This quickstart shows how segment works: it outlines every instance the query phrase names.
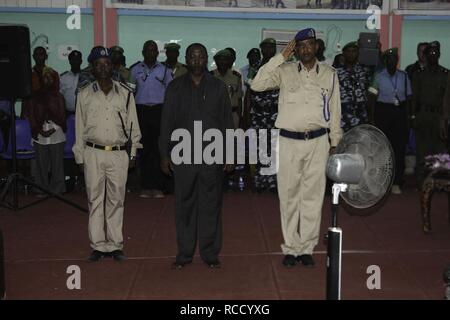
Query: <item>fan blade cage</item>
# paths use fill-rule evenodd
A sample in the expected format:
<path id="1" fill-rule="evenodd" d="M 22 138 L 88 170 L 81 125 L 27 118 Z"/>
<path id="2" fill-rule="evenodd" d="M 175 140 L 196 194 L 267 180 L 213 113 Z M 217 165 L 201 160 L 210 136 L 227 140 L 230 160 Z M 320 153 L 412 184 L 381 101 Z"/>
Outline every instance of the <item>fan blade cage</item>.
<path id="1" fill-rule="evenodd" d="M 360 125 L 347 132 L 337 147 L 336 153 L 351 153 L 363 156 L 365 163 L 365 169 L 358 185 L 349 185 L 347 191 L 340 194 L 344 201 L 353 207 L 363 209 L 371 207 L 377 204 L 391 187 L 394 174 L 395 162 L 392 148 L 386 136 L 377 128 L 371 125 Z"/>

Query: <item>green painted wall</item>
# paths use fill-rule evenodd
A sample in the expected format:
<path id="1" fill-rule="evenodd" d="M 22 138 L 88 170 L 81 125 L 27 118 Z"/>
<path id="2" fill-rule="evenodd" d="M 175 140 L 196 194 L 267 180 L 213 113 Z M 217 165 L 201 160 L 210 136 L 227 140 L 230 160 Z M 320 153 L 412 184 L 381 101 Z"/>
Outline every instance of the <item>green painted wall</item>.
<path id="1" fill-rule="evenodd" d="M 84 55 L 83 60 L 86 61 L 89 52 L 93 45 L 93 16 L 85 14 L 81 16 L 81 30 L 69 30 L 66 26 L 66 20 L 70 15 L 62 14 L 22 13 L 0 13 L 0 23 L 25 24 L 29 26 L 30 30 L 30 40 L 33 41 L 38 36 L 42 34 L 48 37 L 50 50 L 49 54 L 48 65 L 61 73 L 66 70 L 70 69 L 67 59 L 61 60 L 58 56 L 58 45 L 78 45 Z M 37 41 L 35 46 L 43 45 L 45 39 L 41 38 Z"/>
<path id="2" fill-rule="evenodd" d="M 213 50 L 229 47 L 235 48 L 238 54 L 236 64 L 239 68 L 247 64 L 246 55 L 249 49 L 257 47 L 261 39 L 262 29 L 298 30 L 302 28 L 312 27 L 319 31 L 326 32 L 329 27 L 336 25 L 342 29 L 341 45 L 357 38 L 360 32 L 365 32 L 365 21 L 302 21 L 280 20 L 249 20 L 194 18 L 138 16 L 119 16 L 119 44 L 125 48 L 127 59 L 127 64 L 130 65 L 142 58 L 141 53 L 142 46 L 145 41 L 150 39 L 160 41 L 162 49 L 163 44 L 172 40 L 181 40 L 180 61 L 184 62 L 184 51 L 187 45 L 194 42 L 202 42 L 210 51 L 210 63 L 212 62 Z M 335 39 L 337 33 L 333 31 L 330 35 L 331 40 Z M 334 56 L 333 51 L 325 53 Z M 164 56 L 160 56 L 160 60 L 165 60 Z"/>
<path id="3" fill-rule="evenodd" d="M 437 40 L 441 42 L 441 65 L 450 68 L 450 21 L 438 21 L 427 20 L 423 21 L 404 21 L 402 33 L 401 67 L 403 68 L 417 60 L 416 49 L 418 43 Z"/>

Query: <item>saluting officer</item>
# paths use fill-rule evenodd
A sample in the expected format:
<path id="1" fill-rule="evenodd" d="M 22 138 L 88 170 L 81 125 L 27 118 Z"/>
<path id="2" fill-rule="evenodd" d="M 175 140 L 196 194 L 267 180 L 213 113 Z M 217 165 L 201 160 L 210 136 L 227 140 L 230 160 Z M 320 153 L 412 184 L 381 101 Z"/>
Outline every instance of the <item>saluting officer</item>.
<path id="1" fill-rule="evenodd" d="M 314 265 L 312 253 L 319 240 L 320 223 L 326 182 L 326 164 L 330 150 L 330 139 L 332 148 L 336 147 L 342 136 L 340 125 L 341 116 L 339 83 L 336 71 L 328 65 L 319 63 L 316 57 L 318 47 L 315 30 L 309 28 L 298 32 L 294 40 L 290 41 L 283 51 L 261 67 L 251 85 L 251 90 L 260 91 L 276 88 L 280 89 L 278 115 L 275 125 L 280 128 L 278 184 L 282 227 L 284 242 L 281 246 L 284 256 L 283 265 L 290 268 L 300 262 L 306 266 Z M 300 59 L 300 62 L 287 62 L 295 52 Z M 328 128 L 330 133 L 328 138 Z"/>
<path id="2" fill-rule="evenodd" d="M 138 122 L 134 97 L 130 88 L 123 84 L 112 79 L 112 64 L 109 50 L 100 46 L 90 54 L 89 60 L 92 62 L 93 74 L 96 80 L 88 84 L 78 92 L 76 111 L 76 140 L 73 150 L 76 162 L 84 172 L 90 214 L 89 219 L 89 235 L 91 246 L 94 250 L 88 260 L 94 262 L 105 256 L 112 255 L 115 260 L 120 261 L 127 259 L 123 253 L 123 238 L 122 231 L 124 204 L 128 167 L 134 167 L 135 161 L 136 149 L 141 148 L 140 140 L 141 134 Z M 126 143 L 131 142 L 130 158 L 127 152 Z"/>

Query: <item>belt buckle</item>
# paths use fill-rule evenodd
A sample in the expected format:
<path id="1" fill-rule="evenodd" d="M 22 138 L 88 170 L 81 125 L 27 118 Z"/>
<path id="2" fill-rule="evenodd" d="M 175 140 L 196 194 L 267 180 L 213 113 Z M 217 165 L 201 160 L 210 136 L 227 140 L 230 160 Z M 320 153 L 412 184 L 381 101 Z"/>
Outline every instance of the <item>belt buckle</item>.
<path id="1" fill-rule="evenodd" d="M 105 146 L 105 151 L 112 151 L 113 147 L 111 146 Z"/>
<path id="2" fill-rule="evenodd" d="M 305 140 L 309 140 L 310 139 L 310 135 L 309 131 L 306 131 L 304 134 L 304 138 Z"/>

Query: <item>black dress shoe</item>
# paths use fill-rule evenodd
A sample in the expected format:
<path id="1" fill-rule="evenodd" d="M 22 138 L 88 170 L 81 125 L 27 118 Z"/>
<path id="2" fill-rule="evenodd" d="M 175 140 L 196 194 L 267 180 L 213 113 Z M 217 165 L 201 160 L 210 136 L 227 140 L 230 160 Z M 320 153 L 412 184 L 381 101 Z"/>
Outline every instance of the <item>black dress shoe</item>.
<path id="1" fill-rule="evenodd" d="M 208 266 L 208 267 L 213 269 L 220 268 L 221 266 L 221 265 L 220 261 L 216 260 L 214 261 L 205 261 L 205 262 Z"/>
<path id="2" fill-rule="evenodd" d="M 283 260 L 282 262 L 284 266 L 290 268 L 290 267 L 294 267 L 297 263 L 295 256 L 291 255 L 285 255 Z"/>
<path id="3" fill-rule="evenodd" d="M 313 259 L 312 255 L 306 254 L 305 254 L 297 257 L 298 262 L 299 262 L 303 263 L 301 264 L 307 267 L 312 267 L 316 264 L 315 263 Z"/>
<path id="4" fill-rule="evenodd" d="M 127 259 L 122 250 L 115 250 L 111 252 L 111 254 L 114 260 L 119 261 L 119 262 L 127 260 Z"/>
<path id="5" fill-rule="evenodd" d="M 98 261 L 105 256 L 105 253 L 97 250 L 94 250 L 88 258 L 88 261 L 91 262 L 96 262 Z"/>
<path id="6" fill-rule="evenodd" d="M 191 263 L 192 262 L 183 262 L 175 261 L 173 264 L 172 262 L 171 269 L 178 270 L 182 269 L 183 268 L 187 265 Z"/>

